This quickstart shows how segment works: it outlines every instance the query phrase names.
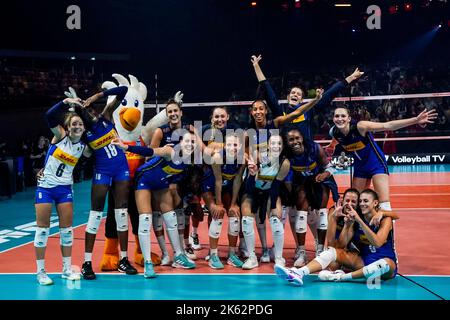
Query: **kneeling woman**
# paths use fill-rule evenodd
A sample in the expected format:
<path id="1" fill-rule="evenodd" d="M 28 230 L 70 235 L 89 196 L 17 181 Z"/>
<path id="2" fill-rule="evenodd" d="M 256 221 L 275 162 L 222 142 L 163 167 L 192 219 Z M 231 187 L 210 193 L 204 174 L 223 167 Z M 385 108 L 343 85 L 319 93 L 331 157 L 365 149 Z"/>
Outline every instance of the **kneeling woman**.
<path id="1" fill-rule="evenodd" d="M 151 203 L 152 196 L 159 203 L 170 242 L 175 252 L 173 267 L 179 267 L 189 269 L 195 268 L 195 263 L 188 259 L 182 250 L 177 227 L 177 217 L 175 213 L 173 193 L 170 191 L 169 187 L 175 177 L 179 175 L 193 163 L 192 159 L 196 143 L 196 139 L 195 135 L 188 132 L 183 135 L 181 142 L 178 147 L 179 155 L 169 146 L 155 149 L 135 146 L 127 146 L 117 139 L 111 143 L 126 151 L 149 157 L 153 156 L 148 162 L 137 169 L 136 176 L 136 190 L 135 192 L 136 202 L 139 214 L 139 228 L 138 235 L 144 258 L 144 277 L 151 278 L 156 276 L 151 259 L 151 250 L 150 233 L 152 221 L 152 209 L 156 205 Z"/>
<path id="2" fill-rule="evenodd" d="M 275 271 L 278 276 L 297 285 L 303 285 L 303 276 L 322 270 L 319 274 L 319 279 L 323 281 L 347 281 L 352 279 L 365 278 L 370 280 L 381 277 L 381 279 L 386 280 L 394 278 L 397 272 L 397 256 L 395 250 L 392 218 L 388 217 L 383 218 L 378 228 L 370 225 L 370 221 L 379 211 L 379 201 L 377 193 L 370 189 L 367 189 L 361 192 L 359 200 L 359 206 L 362 214 L 362 218 L 350 205 L 346 210 L 345 225 L 339 237 L 339 243 L 346 245 L 351 241 L 358 247 L 360 253 L 352 252 L 345 249 L 337 249 L 330 247 L 316 258 L 305 266 L 299 269 L 295 268 L 288 269 L 280 266 L 275 266 Z M 341 270 L 333 271 L 324 270 L 333 262 L 344 265 L 354 271 L 350 273 L 345 273 Z"/>
<path id="3" fill-rule="evenodd" d="M 275 263 L 281 265 L 285 264 L 282 254 L 284 242 L 284 230 L 282 220 L 281 200 L 279 196 L 279 191 L 280 185 L 288 174 L 290 166 L 290 162 L 282 155 L 283 145 L 283 139 L 278 135 L 272 135 L 268 142 L 269 150 L 267 155 L 260 157 L 259 164 L 249 163 L 249 169 L 250 175 L 247 180 L 246 186 L 241 208 L 242 212 L 242 229 L 249 254 L 249 257 L 241 268 L 250 270 L 258 266 L 258 261 L 255 254 L 255 239 L 254 226 L 255 216 L 259 211 L 259 216 L 262 223 L 264 223 L 267 212 L 270 211 L 270 223 L 272 231 L 274 246 Z"/>

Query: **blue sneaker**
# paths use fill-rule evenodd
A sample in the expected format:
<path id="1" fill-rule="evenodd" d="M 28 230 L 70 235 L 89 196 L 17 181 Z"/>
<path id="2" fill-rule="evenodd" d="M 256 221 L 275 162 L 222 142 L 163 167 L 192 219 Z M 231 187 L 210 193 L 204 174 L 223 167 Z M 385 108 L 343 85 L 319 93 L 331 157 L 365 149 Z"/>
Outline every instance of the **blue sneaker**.
<path id="1" fill-rule="evenodd" d="M 151 261 L 145 261 L 144 266 L 144 277 L 147 278 L 155 278 L 157 275 L 154 269 L 153 265 Z"/>
<path id="2" fill-rule="evenodd" d="M 223 269 L 224 267 L 224 266 L 220 260 L 217 254 L 211 254 L 208 262 L 209 266 L 214 269 Z"/>
<path id="3" fill-rule="evenodd" d="M 244 264 L 235 253 L 231 253 L 228 258 L 227 263 L 229 265 L 233 266 L 237 268 L 242 268 L 243 264 Z"/>
<path id="4" fill-rule="evenodd" d="M 172 267 L 176 268 L 193 269 L 197 266 L 196 265 L 195 262 L 189 260 L 185 254 L 180 254 L 175 257 L 174 258 L 174 263 L 173 261 Z"/>

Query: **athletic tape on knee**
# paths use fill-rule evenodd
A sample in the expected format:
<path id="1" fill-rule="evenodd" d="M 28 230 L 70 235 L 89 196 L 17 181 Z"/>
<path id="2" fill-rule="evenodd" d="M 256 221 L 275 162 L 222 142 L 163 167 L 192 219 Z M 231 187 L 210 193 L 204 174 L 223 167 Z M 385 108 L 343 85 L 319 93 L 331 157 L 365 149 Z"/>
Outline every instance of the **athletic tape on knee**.
<path id="1" fill-rule="evenodd" d="M 152 217 L 152 222 L 154 230 L 155 231 L 162 231 L 163 229 L 163 217 L 161 212 L 153 212 Z"/>
<path id="2" fill-rule="evenodd" d="M 228 220 L 228 234 L 232 236 L 237 236 L 239 235 L 240 227 L 240 222 L 238 217 L 229 217 Z"/>
<path id="3" fill-rule="evenodd" d="M 72 227 L 69 227 L 65 228 L 60 228 L 60 245 L 63 246 L 72 246 L 73 242 L 73 229 Z"/>
<path id="4" fill-rule="evenodd" d="M 363 273 L 366 278 L 380 277 L 384 274 L 389 272 L 390 271 L 390 267 L 388 263 L 385 259 L 380 259 L 364 267 L 363 268 Z"/>
<path id="5" fill-rule="evenodd" d="M 175 209 L 175 211 L 177 218 L 177 224 L 178 230 L 184 230 L 185 228 L 185 217 L 184 210 L 182 209 Z"/>
<path id="6" fill-rule="evenodd" d="M 307 229 L 307 217 L 308 213 L 305 211 L 298 211 L 296 212 L 295 227 L 296 233 L 306 233 Z"/>
<path id="7" fill-rule="evenodd" d="M 117 227 L 117 231 L 122 232 L 127 231 L 128 229 L 128 213 L 126 208 L 119 208 L 121 209 L 116 209 L 114 210 L 115 214 L 115 218 Z"/>
<path id="8" fill-rule="evenodd" d="M 323 208 L 319 210 L 318 217 L 318 228 L 316 229 L 323 230 L 327 230 L 328 224 L 328 210 L 327 208 Z"/>
<path id="9" fill-rule="evenodd" d="M 392 211 L 391 204 L 389 201 L 387 202 L 382 202 L 379 204 L 379 208 L 382 210 L 387 211 Z"/>
<path id="10" fill-rule="evenodd" d="M 255 218 L 253 217 L 247 216 L 243 216 L 242 219 L 242 231 L 244 234 L 245 235 L 250 236 L 254 234 L 254 224 Z"/>
<path id="11" fill-rule="evenodd" d="M 41 227 L 37 227 L 36 229 L 34 242 L 34 246 L 38 248 L 43 248 L 47 246 L 47 243 L 49 235 L 49 228 Z"/>
<path id="12" fill-rule="evenodd" d="M 331 263 L 336 261 L 337 255 L 335 248 L 331 247 L 330 247 L 325 251 L 324 251 L 317 256 L 314 260 L 315 260 L 321 265 L 322 269 L 322 270 L 328 267 Z"/>
<path id="13" fill-rule="evenodd" d="M 101 223 L 103 212 L 99 211 L 90 211 L 88 222 L 86 229 L 86 232 L 95 235 L 98 231 L 100 223 Z"/>
<path id="14" fill-rule="evenodd" d="M 218 239 L 220 236 L 223 223 L 223 219 L 212 219 L 211 223 L 209 227 L 209 236 L 214 239 Z"/>
<path id="15" fill-rule="evenodd" d="M 162 214 L 162 215 L 167 231 L 169 232 L 173 230 L 177 229 L 177 219 L 175 211 L 170 211 L 168 212 Z"/>

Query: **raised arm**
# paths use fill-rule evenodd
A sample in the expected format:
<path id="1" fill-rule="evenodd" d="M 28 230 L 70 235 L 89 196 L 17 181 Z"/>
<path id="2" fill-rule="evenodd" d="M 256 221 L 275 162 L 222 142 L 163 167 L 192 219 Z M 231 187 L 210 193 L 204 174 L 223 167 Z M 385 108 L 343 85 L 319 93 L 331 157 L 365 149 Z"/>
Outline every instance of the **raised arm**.
<path id="1" fill-rule="evenodd" d="M 328 89 L 323 93 L 323 96 L 321 100 L 317 105 L 317 107 L 324 107 L 329 106 L 332 100 L 337 97 L 338 94 L 348 85 L 354 81 L 360 78 L 364 73 L 359 70 L 359 68 L 356 68 L 354 72 L 343 80 L 335 83 Z"/>
<path id="2" fill-rule="evenodd" d="M 120 87 L 115 87 L 102 92 L 97 93 L 90 97 L 85 101 L 84 106 L 86 108 L 93 104 L 96 101 L 101 98 L 106 97 L 113 95 L 116 96 L 113 101 L 107 104 L 101 113 L 103 117 L 110 121 L 112 120 L 112 114 L 116 108 L 120 105 L 121 102 L 124 98 L 128 91 L 128 86 L 118 86 Z"/>
<path id="3" fill-rule="evenodd" d="M 298 117 L 302 115 L 319 103 L 320 100 L 322 99 L 323 89 L 316 89 L 316 97 L 312 100 L 307 103 L 304 104 L 292 112 L 286 115 L 278 116 L 280 117 L 275 118 L 274 123 L 277 128 L 286 123 L 288 123 L 292 121 Z"/>
<path id="4" fill-rule="evenodd" d="M 428 112 L 425 108 L 418 116 L 406 119 L 396 120 L 384 122 L 359 121 L 357 125 L 358 130 L 360 134 L 364 136 L 368 132 L 390 131 L 394 131 L 402 128 L 417 124 L 424 127 L 429 123 L 434 123 L 434 121 L 437 117 L 437 113 L 434 108 Z"/>
<path id="5" fill-rule="evenodd" d="M 60 125 L 61 117 L 67 112 L 68 112 L 71 104 L 76 104 L 81 106 L 81 99 L 66 98 L 62 101 L 56 104 L 51 108 L 45 114 L 48 125 L 50 129 L 54 135 L 54 142 L 60 141 L 61 139 L 65 137 L 66 133 L 65 129 Z"/>
<path id="6" fill-rule="evenodd" d="M 279 116 L 283 115 L 283 111 L 278 101 L 278 99 L 274 91 L 269 82 L 264 75 L 260 67 L 259 62 L 262 58 L 261 55 L 258 56 L 252 55 L 251 60 L 253 66 L 259 83 L 264 86 L 264 91 L 265 93 L 264 98 L 265 98 L 269 108 L 275 118 Z"/>

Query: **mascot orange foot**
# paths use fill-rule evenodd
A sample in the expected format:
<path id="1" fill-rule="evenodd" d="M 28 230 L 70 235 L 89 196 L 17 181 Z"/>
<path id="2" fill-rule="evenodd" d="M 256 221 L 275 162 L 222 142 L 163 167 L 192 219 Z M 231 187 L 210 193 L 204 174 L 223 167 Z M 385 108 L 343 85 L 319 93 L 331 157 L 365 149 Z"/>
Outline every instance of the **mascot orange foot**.
<path id="1" fill-rule="evenodd" d="M 138 236 L 135 236 L 136 242 L 136 246 L 134 256 L 134 262 L 138 265 L 143 267 L 144 265 L 144 260 L 140 246 Z M 156 266 L 161 264 L 161 258 L 155 253 L 151 252 L 151 258 L 153 265 L 155 265 Z"/>
<path id="2" fill-rule="evenodd" d="M 104 251 L 100 266 L 101 271 L 117 271 L 119 262 L 118 238 L 105 238 L 105 244 Z"/>

